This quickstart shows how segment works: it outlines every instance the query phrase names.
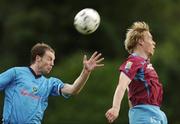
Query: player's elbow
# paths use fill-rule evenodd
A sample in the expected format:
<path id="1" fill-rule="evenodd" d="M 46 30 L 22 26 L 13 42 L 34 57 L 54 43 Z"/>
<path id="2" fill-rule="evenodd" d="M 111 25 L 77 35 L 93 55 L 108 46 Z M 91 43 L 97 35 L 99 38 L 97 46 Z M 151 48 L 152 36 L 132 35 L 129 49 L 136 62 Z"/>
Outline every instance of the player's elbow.
<path id="1" fill-rule="evenodd" d="M 81 91 L 76 88 L 72 86 L 69 92 L 70 92 L 71 95 L 78 95 L 80 92 Z"/>
<path id="2" fill-rule="evenodd" d="M 80 92 L 80 90 L 73 89 L 71 93 L 73 95 L 78 95 Z"/>
<path id="3" fill-rule="evenodd" d="M 62 90 L 61 88 L 61 92 L 65 94 L 74 95 L 80 94 L 79 93 L 80 91 L 75 87 L 72 85 L 66 84 Z"/>

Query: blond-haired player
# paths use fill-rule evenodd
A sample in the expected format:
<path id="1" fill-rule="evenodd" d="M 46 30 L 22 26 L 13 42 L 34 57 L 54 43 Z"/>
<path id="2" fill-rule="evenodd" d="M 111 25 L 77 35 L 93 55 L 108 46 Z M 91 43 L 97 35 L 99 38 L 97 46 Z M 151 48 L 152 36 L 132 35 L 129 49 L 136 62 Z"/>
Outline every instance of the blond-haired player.
<path id="1" fill-rule="evenodd" d="M 126 36 L 125 43 L 125 47 L 127 51 L 128 51 L 130 55 L 120 67 L 119 70 L 120 71 L 119 82 L 116 89 L 113 99 L 113 103 L 111 108 L 107 111 L 105 115 L 109 123 L 110 123 L 114 122 L 117 118 L 119 114 L 120 109 L 122 100 L 126 89 L 128 89 L 128 97 L 130 102 L 132 106 L 129 111 L 129 123 L 132 124 L 167 124 L 167 119 L 165 114 L 160 109 L 161 104 L 162 100 L 162 96 L 163 92 L 162 85 L 159 81 L 158 76 L 152 65 L 149 60 L 150 60 L 150 58 L 154 53 L 155 46 L 156 44 L 153 40 L 153 38 L 149 30 L 149 25 L 144 22 L 134 22 L 130 29 L 128 29 Z"/>

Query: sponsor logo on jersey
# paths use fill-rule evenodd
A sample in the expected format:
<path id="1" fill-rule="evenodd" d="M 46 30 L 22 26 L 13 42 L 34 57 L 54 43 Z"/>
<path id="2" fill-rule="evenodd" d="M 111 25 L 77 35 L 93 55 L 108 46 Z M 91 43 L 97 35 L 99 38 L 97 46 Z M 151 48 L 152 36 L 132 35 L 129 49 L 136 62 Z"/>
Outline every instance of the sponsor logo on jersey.
<path id="1" fill-rule="evenodd" d="M 27 90 L 25 89 L 21 89 L 20 93 L 21 91 L 21 95 L 30 97 L 34 99 L 40 99 L 40 96 L 36 95 L 35 95 L 31 93 Z"/>

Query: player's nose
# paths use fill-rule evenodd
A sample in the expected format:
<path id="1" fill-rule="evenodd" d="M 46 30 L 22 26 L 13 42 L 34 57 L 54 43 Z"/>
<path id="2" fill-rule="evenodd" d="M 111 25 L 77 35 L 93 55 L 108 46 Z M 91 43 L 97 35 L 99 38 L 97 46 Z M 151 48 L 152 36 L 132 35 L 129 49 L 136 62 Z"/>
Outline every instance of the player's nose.
<path id="1" fill-rule="evenodd" d="M 51 61 L 51 66 L 54 66 L 54 61 Z"/>

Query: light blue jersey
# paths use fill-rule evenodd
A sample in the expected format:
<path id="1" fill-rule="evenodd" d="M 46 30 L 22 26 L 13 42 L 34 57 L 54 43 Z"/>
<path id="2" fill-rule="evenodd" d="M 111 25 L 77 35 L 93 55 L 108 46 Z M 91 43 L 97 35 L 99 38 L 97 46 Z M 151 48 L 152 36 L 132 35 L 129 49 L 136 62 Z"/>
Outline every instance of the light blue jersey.
<path id="1" fill-rule="evenodd" d="M 62 95 L 60 91 L 64 87 L 64 83 L 60 80 L 56 78 L 47 78 L 43 76 L 39 76 L 37 77 L 33 72 L 31 68 L 25 67 L 14 67 L 0 74 L 0 91 L 3 90 L 5 91 L 4 105 L 3 116 L 3 123 L 6 124 L 23 124 L 27 123 L 40 124 L 43 117 L 44 112 L 48 105 L 48 96 L 51 95 L 55 96 Z"/>

